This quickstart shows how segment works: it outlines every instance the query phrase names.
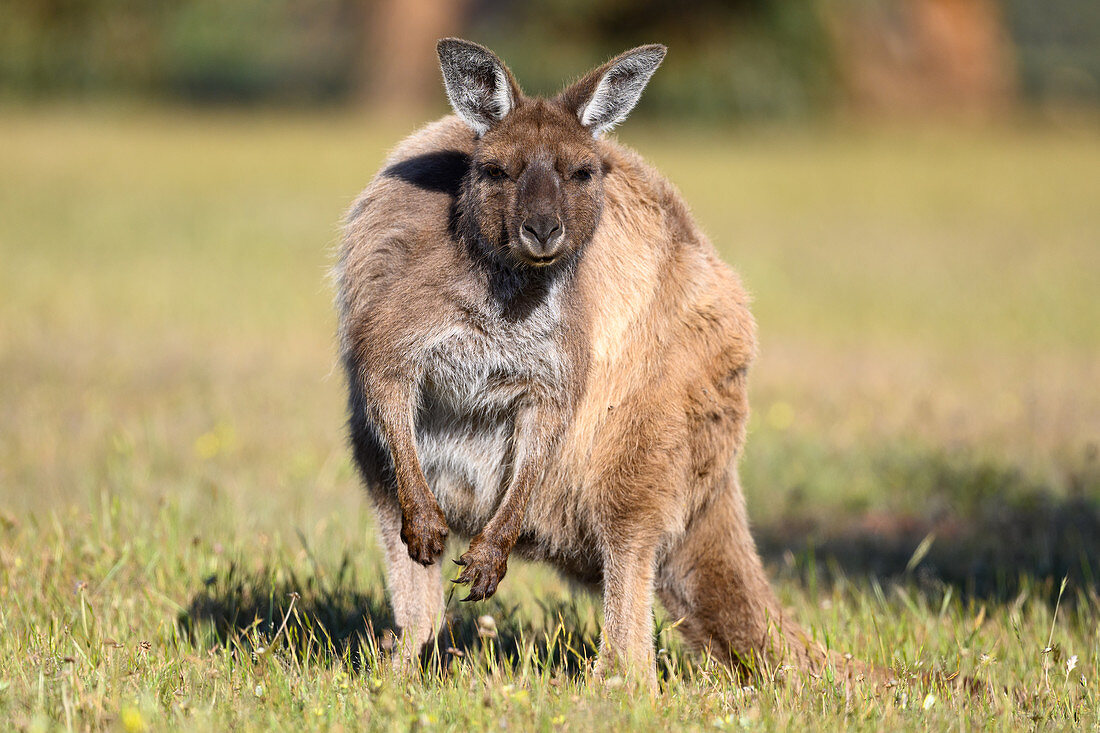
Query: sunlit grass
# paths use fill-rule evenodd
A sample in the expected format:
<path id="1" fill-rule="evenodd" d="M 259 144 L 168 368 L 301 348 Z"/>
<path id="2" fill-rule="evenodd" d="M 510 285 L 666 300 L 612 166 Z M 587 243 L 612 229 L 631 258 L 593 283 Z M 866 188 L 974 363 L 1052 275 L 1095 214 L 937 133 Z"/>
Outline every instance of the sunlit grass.
<path id="1" fill-rule="evenodd" d="M 452 602 L 455 657 L 448 672 L 409 682 L 378 663 L 388 618 L 371 520 L 348 461 L 327 274 L 342 212 L 403 130 L 347 115 L 311 116 L 69 109 L 11 112 L 0 119 L 0 566 L 0 722 L 6 727 L 193 728 L 499 726 L 526 729 L 816 727 L 880 729 L 1094 724 L 1099 659 L 1095 586 L 1100 488 L 1100 299 L 1094 297 L 1100 265 L 1100 135 L 1094 130 L 675 130 L 626 126 L 625 137 L 680 185 L 707 231 L 755 295 L 762 351 L 752 376 L 754 415 L 743 469 L 751 512 L 785 604 L 830 646 L 905 672 L 958 669 L 990 683 L 991 696 L 975 701 L 916 681 L 874 698 L 818 679 L 742 688 L 680 647 L 670 618 L 660 618 L 658 640 L 665 700 L 654 707 L 621 688 L 585 685 L 598 634 L 598 604 L 544 569 L 515 563 L 497 599 L 471 609 Z M 495 617 L 496 638 L 477 633 L 478 615 Z M 907 572 L 914 551 L 928 537 L 927 554 Z M 1071 577 L 1054 619 L 1062 575 Z"/>

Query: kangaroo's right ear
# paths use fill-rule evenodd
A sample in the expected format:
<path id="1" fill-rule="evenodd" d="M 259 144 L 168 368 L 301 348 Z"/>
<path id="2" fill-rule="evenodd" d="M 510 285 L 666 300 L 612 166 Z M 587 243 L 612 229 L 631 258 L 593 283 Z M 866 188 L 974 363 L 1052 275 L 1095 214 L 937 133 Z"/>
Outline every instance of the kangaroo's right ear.
<path id="1" fill-rule="evenodd" d="M 505 117 L 515 106 L 517 98 L 522 94 L 511 73 L 499 58 L 488 49 L 472 42 L 454 38 L 446 38 L 438 41 L 437 48 L 447 94 L 454 111 L 480 136 Z"/>
<path id="2" fill-rule="evenodd" d="M 629 50 L 591 72 L 561 93 L 557 99 L 565 108 L 576 115 L 583 126 L 588 128 L 596 138 L 624 120 L 637 103 L 650 78 L 665 57 L 668 48 L 659 44 L 650 44 Z"/>

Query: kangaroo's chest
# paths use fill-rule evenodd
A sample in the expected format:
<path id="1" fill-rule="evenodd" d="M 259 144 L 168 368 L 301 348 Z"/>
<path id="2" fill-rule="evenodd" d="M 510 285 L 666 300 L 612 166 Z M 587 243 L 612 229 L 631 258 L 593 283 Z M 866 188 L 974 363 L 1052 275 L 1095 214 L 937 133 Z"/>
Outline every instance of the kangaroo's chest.
<path id="1" fill-rule="evenodd" d="M 440 332 L 423 355 L 420 407 L 417 418 L 417 440 L 422 468 L 452 527 L 461 534 L 475 534 L 491 515 L 511 476 L 515 412 L 535 388 L 541 393 L 566 389 L 567 367 L 561 341 L 563 325 L 555 302 L 549 302 L 523 319 L 510 320 L 475 312 Z"/>

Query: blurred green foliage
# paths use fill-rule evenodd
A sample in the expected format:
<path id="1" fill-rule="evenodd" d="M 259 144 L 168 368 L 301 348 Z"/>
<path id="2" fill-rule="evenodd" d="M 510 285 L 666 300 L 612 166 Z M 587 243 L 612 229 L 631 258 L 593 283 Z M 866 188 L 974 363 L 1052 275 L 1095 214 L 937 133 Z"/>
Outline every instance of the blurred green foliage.
<path id="1" fill-rule="evenodd" d="M 369 86 L 373 0 L 5 0 L 0 3 L 0 92 L 9 97 L 110 93 L 204 101 L 299 103 L 347 100 Z M 898 2 L 904 0 L 701 0 L 689 4 L 652 0 L 550 0 L 533 4 L 505 0 L 471 0 L 462 33 L 496 48 L 532 91 L 554 91 L 565 73 L 576 73 L 631 45 L 653 40 L 669 44 L 673 53 L 647 95 L 646 110 L 711 118 L 804 116 L 830 107 L 842 93 L 833 46 L 824 15 L 844 4 Z M 1026 100 L 1100 101 L 1100 5 L 1094 0 L 1003 0 L 1005 24 L 1015 44 L 1016 71 Z"/>
<path id="2" fill-rule="evenodd" d="M 346 95 L 353 84 L 362 8 L 352 0 L 27 0 L 0 3 L 0 89 L 22 96 L 82 92 L 122 92 L 198 100 L 277 101 L 313 101 Z"/>
<path id="3" fill-rule="evenodd" d="M 1100 3 L 1095 0 L 1005 0 L 1005 17 L 1015 44 L 1021 90 L 1027 98 L 1037 101 L 1068 99 L 1100 101 Z"/>
<path id="4" fill-rule="evenodd" d="M 177 6 L 164 32 L 164 81 L 170 90 L 192 98 L 330 98 L 346 94 L 351 85 L 352 60 L 358 40 L 356 4 L 341 0 L 190 0 Z"/>
<path id="5" fill-rule="evenodd" d="M 562 69 L 584 70 L 635 44 L 660 41 L 671 48 L 669 60 L 646 90 L 647 108 L 708 117 L 795 116 L 823 108 L 836 93 L 836 81 L 824 25 L 815 0 L 750 1 L 708 0 L 688 4 L 649 0 L 602 0 L 559 0 L 543 3 L 501 3 L 476 17 L 476 36 L 488 39 L 531 91 L 547 93 L 560 89 Z"/>

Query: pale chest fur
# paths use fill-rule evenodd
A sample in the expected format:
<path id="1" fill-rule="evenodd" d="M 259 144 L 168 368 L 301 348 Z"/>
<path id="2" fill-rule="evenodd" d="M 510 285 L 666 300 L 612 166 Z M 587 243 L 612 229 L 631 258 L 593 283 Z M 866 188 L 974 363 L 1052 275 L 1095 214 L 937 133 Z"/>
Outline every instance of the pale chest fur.
<path id="1" fill-rule="evenodd" d="M 420 462 L 428 482 L 453 528 L 461 534 L 473 534 L 487 522 L 511 478 L 514 418 L 517 409 L 534 389 L 543 392 L 567 389 L 568 360 L 560 341 L 563 327 L 560 289 L 553 288 L 537 306 L 520 318 L 506 318 L 490 300 L 462 310 L 465 316 L 435 330 L 420 354 L 421 388 L 416 434 Z"/>

